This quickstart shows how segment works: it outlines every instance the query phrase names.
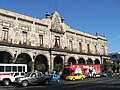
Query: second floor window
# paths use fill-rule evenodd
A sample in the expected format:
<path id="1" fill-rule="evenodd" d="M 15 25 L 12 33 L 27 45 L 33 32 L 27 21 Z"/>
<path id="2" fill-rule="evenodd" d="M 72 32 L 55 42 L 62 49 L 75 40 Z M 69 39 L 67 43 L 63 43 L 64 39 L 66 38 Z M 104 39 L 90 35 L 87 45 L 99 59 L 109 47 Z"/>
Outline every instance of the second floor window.
<path id="1" fill-rule="evenodd" d="M 9 29 L 5 27 L 3 27 L 2 33 L 2 37 L 3 41 L 8 41 L 8 33 Z"/>
<path id="2" fill-rule="evenodd" d="M 72 41 L 69 41 L 70 50 L 73 50 L 73 46 Z"/>
<path id="3" fill-rule="evenodd" d="M 59 48 L 60 46 L 60 37 L 59 36 L 55 36 L 55 43 L 54 47 Z"/>
<path id="4" fill-rule="evenodd" d="M 90 45 L 88 43 L 87 46 L 88 53 L 90 53 Z"/>
<path id="5" fill-rule="evenodd" d="M 99 53 L 97 51 L 97 45 L 95 45 L 95 54 Z"/>
<path id="6" fill-rule="evenodd" d="M 43 35 L 39 35 L 39 43 L 40 47 L 43 47 Z"/>
<path id="7" fill-rule="evenodd" d="M 101 54 L 105 54 L 105 49 L 103 45 L 101 47 Z"/>
<path id="8" fill-rule="evenodd" d="M 27 43 L 27 32 L 24 32 L 23 30 L 22 35 L 22 43 L 25 44 Z"/>
<path id="9" fill-rule="evenodd" d="M 82 45 L 83 44 L 79 43 L 79 49 L 81 53 L 82 51 Z"/>

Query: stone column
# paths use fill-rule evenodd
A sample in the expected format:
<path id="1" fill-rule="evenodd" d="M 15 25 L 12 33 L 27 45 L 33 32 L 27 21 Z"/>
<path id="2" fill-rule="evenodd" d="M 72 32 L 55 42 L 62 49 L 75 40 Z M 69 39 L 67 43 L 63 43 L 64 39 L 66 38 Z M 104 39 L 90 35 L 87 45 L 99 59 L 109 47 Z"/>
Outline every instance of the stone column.
<path id="1" fill-rule="evenodd" d="M 32 70 L 30 71 L 34 72 L 35 70 L 35 64 L 34 66 L 36 54 L 37 53 L 33 54 L 32 61 L 31 62 L 31 66 Z"/>
<path id="2" fill-rule="evenodd" d="M 54 68 L 54 64 L 53 66 L 54 62 L 53 59 L 53 55 L 51 55 L 51 72 L 52 72 Z"/>
<path id="3" fill-rule="evenodd" d="M 34 59 L 31 61 L 32 63 L 31 62 L 32 72 L 36 71 L 33 69 L 35 69 L 34 66 Z"/>
<path id="4" fill-rule="evenodd" d="M 50 74 L 53 70 L 53 59 L 51 54 L 50 53 L 49 65 L 49 72 Z"/>
<path id="5" fill-rule="evenodd" d="M 66 61 L 66 56 L 64 56 L 63 65 L 64 67 L 64 65 L 67 60 Z"/>
<path id="6" fill-rule="evenodd" d="M 48 60 L 48 74 L 50 74 L 51 70 L 51 58 L 50 60 L 51 55 Z"/>

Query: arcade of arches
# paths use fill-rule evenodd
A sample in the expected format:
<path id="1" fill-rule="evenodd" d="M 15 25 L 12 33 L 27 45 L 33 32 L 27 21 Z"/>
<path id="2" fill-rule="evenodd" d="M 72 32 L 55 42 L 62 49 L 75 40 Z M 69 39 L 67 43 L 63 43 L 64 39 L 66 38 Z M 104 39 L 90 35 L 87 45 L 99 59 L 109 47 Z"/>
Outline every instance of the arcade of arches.
<path id="1" fill-rule="evenodd" d="M 14 54 L 13 56 L 10 52 L 4 51 L 0 51 L 0 63 L 14 63 L 27 64 L 28 68 L 28 71 L 32 71 L 33 69 L 39 71 L 45 72 L 49 72 L 50 68 L 50 65 L 47 63 L 49 62 L 47 57 L 44 55 L 40 54 L 36 56 L 33 57 L 34 61 L 32 61 L 32 58 L 29 54 L 25 53 L 21 53 L 18 55 Z M 86 60 L 83 58 L 76 59 L 73 57 L 69 57 L 68 60 L 64 60 L 60 55 L 56 55 L 53 61 L 53 70 L 59 71 L 58 72 L 62 70 L 64 63 L 64 61 L 72 62 L 72 64 L 99 64 L 101 63 L 99 59 L 92 60 L 91 58 L 88 58 L 88 60 Z"/>

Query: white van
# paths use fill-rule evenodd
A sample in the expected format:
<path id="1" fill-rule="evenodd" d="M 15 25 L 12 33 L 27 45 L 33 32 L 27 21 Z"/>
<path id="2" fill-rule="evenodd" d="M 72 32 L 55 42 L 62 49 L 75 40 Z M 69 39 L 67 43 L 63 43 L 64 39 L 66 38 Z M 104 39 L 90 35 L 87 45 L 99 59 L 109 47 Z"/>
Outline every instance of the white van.
<path id="1" fill-rule="evenodd" d="M 19 77 L 24 76 L 27 71 L 27 65 L 25 64 L 0 64 L 0 82 L 4 83 L 2 84 L 6 86 L 7 86 L 11 84 L 13 82 L 14 82 L 16 77 Z"/>

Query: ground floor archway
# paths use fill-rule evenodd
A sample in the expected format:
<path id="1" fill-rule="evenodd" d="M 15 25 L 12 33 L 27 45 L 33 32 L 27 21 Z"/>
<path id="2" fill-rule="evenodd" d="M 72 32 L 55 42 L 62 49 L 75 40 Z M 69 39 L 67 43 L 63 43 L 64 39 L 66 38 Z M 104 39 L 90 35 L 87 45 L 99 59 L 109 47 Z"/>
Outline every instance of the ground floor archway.
<path id="1" fill-rule="evenodd" d="M 76 59 L 73 57 L 71 57 L 68 59 L 68 63 L 76 64 Z"/>
<path id="2" fill-rule="evenodd" d="M 22 53 L 18 55 L 16 59 L 15 63 L 23 64 L 27 64 L 28 72 L 31 71 L 32 71 L 32 60 L 29 54 L 25 53 Z"/>
<path id="3" fill-rule="evenodd" d="M 61 56 L 57 55 L 54 59 L 54 69 L 53 70 L 57 72 L 55 73 L 59 73 L 63 68 L 63 60 Z"/>
<path id="4" fill-rule="evenodd" d="M 87 63 L 88 64 L 93 64 L 93 62 L 91 58 L 88 58 Z"/>
<path id="5" fill-rule="evenodd" d="M 48 72 L 48 61 L 46 56 L 42 55 L 37 55 L 35 59 L 35 60 L 34 64 L 35 70 L 43 72 L 43 73 Z"/>
<path id="6" fill-rule="evenodd" d="M 94 64 L 100 64 L 100 62 L 97 58 L 94 62 Z"/>
<path id="7" fill-rule="evenodd" d="M 9 52 L 5 51 L 0 51 L 0 63 L 11 63 L 13 61 L 14 57 L 12 57 L 12 56 Z"/>
<path id="8" fill-rule="evenodd" d="M 80 58 L 79 60 L 78 58 L 78 64 L 85 64 L 85 62 L 84 58 Z"/>

